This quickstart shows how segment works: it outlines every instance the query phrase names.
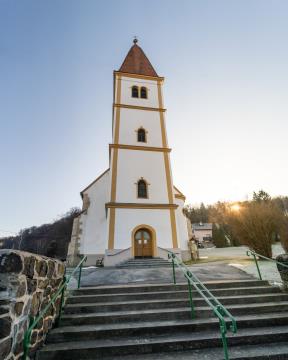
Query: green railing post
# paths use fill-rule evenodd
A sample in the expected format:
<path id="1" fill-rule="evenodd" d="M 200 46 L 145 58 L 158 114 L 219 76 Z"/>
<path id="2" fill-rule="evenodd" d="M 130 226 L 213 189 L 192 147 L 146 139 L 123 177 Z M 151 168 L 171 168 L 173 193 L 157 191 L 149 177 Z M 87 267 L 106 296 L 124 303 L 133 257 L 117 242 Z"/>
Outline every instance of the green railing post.
<path id="1" fill-rule="evenodd" d="M 258 274 L 260 280 L 262 280 L 262 278 L 260 270 L 258 263 L 258 261 L 256 256 L 253 252 L 252 255 L 253 255 L 257 270 Z"/>
<path id="2" fill-rule="evenodd" d="M 226 328 L 225 323 L 222 322 L 224 321 L 219 320 L 220 324 L 220 329 L 222 341 L 224 354 L 224 358 L 225 360 L 229 360 L 228 349 L 228 347 L 226 335 Z"/>
<path id="3" fill-rule="evenodd" d="M 174 258 L 172 256 L 172 262 L 173 276 L 173 283 L 176 284 L 176 281 L 175 268 Z"/>
<path id="4" fill-rule="evenodd" d="M 82 270 L 83 262 L 82 262 L 79 269 L 78 282 L 77 288 L 79 289 L 80 287 L 81 280 Z"/>
<path id="5" fill-rule="evenodd" d="M 64 286 L 61 292 L 61 296 L 59 310 L 58 316 L 56 322 L 56 327 L 59 327 L 61 322 L 62 315 L 62 311 L 64 303 L 66 288 L 66 286 Z M 66 276 L 64 276 L 63 281 L 64 284 L 66 281 Z"/>
<path id="6" fill-rule="evenodd" d="M 188 285 L 189 295 L 189 300 L 191 311 L 191 317 L 192 319 L 195 318 L 195 311 L 193 301 L 192 295 L 192 291 L 191 286 L 190 279 L 187 278 Z"/>

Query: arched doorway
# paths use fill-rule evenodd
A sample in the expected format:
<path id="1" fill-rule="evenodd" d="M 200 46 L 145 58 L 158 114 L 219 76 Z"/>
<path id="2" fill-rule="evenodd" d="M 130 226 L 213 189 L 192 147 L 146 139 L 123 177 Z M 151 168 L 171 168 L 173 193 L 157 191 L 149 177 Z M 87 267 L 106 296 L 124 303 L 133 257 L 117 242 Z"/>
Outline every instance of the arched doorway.
<path id="1" fill-rule="evenodd" d="M 135 232 L 134 239 L 134 252 L 135 258 L 140 257 L 152 257 L 153 253 L 153 249 L 152 236 L 151 232 L 146 228 L 140 228 Z"/>

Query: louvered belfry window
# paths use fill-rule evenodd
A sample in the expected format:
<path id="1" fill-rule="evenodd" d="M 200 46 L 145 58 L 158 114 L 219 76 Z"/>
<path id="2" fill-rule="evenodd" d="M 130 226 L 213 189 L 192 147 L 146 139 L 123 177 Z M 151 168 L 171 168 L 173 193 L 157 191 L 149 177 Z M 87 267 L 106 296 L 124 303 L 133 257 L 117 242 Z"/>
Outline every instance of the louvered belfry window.
<path id="1" fill-rule="evenodd" d="M 132 89 L 132 97 L 134 98 L 138 98 L 139 96 L 138 87 L 137 86 L 133 86 Z"/>
<path id="2" fill-rule="evenodd" d="M 139 179 L 137 186 L 138 184 L 138 198 L 145 198 L 149 197 L 147 195 L 147 185 L 145 181 L 141 179 L 140 181 Z"/>
<path id="3" fill-rule="evenodd" d="M 141 98 L 146 99 L 147 99 L 147 88 L 145 87 L 141 87 Z"/>
<path id="4" fill-rule="evenodd" d="M 138 142 L 146 142 L 146 133 L 145 129 L 141 128 L 139 130 L 138 128 L 137 134 L 137 138 Z"/>

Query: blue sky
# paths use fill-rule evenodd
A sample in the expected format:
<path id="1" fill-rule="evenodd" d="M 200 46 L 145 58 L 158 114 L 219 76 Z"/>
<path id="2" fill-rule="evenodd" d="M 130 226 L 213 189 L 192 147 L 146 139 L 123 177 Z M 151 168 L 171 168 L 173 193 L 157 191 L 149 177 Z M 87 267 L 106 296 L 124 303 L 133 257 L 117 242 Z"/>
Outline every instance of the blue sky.
<path id="1" fill-rule="evenodd" d="M 167 109 L 167 126 L 169 143 L 173 150 L 171 156 L 174 182 L 186 195 L 189 203 L 210 203 L 220 200 L 242 200 L 261 187 L 273 195 L 287 195 L 288 173 L 287 161 L 288 145 L 287 137 L 288 53 L 288 1 L 224 0 L 137 1 L 51 0 L 0 0 L 0 160 L 1 164 L 0 191 L 0 229 L 18 232 L 22 228 L 51 221 L 72 207 L 81 205 L 79 192 L 108 166 L 108 144 L 111 140 L 112 71 L 119 68 L 132 43 L 133 35 L 139 36 L 139 43 L 160 75 L 165 76 L 165 105 Z M 0 235 L 9 234 L 1 230 Z"/>

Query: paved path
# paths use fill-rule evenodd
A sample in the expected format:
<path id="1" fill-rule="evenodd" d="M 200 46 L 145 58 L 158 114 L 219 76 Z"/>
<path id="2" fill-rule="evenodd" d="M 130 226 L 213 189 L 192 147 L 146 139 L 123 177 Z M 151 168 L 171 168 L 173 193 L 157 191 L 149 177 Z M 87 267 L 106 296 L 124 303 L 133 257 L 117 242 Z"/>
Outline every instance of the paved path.
<path id="1" fill-rule="evenodd" d="M 247 257 L 246 252 L 248 248 L 244 246 L 239 247 L 217 248 L 204 249 L 200 249 L 200 257 L 210 259 L 216 260 L 218 256 L 218 258 L 224 260 L 225 258 L 230 259 L 231 265 L 236 268 L 240 269 L 246 273 L 257 278 L 258 276 L 257 269 L 254 262 L 251 257 Z M 263 280 L 267 280 L 274 285 L 281 286 L 282 282 L 278 271 L 275 263 L 268 261 L 263 260 L 259 261 L 259 265 Z M 273 257 L 285 252 L 280 244 L 273 244 L 272 249 Z"/>
<path id="2" fill-rule="evenodd" d="M 199 249 L 199 250 L 200 257 L 230 257 L 228 258 L 235 257 L 242 257 L 247 258 L 246 252 L 249 248 L 245 246 L 240 246 L 238 247 L 214 248 Z M 272 247 L 273 256 L 275 256 L 284 252 L 285 252 L 280 244 L 274 244 Z"/>
<path id="3" fill-rule="evenodd" d="M 142 269 L 141 268 L 133 269 L 105 268 L 94 268 L 84 268 L 82 274 L 81 286 L 87 287 L 90 286 L 106 285 L 125 284 L 150 283 L 172 283 L 172 268 L 164 268 Z M 191 266 L 192 271 L 198 276 L 201 281 L 218 280 L 230 280 L 251 279 L 251 276 L 239 269 L 230 266 L 226 264 L 216 263 L 211 263 Z M 176 270 L 176 277 L 178 282 L 184 282 L 185 279 L 181 270 Z M 71 286 L 73 289 L 76 285 L 76 280 L 71 282 Z"/>
<path id="4" fill-rule="evenodd" d="M 256 268 L 254 263 L 244 265 L 235 263 L 235 260 L 243 258 L 249 259 L 246 255 L 247 248 L 245 246 L 241 247 L 217 248 L 204 249 L 200 249 L 200 257 L 209 257 L 222 259 L 226 258 L 233 258 L 233 264 L 229 265 L 226 261 L 218 261 L 199 264 L 191 266 L 192 271 L 203 281 L 216 280 L 225 280 L 250 279 L 257 276 Z M 139 269 L 99 268 L 91 267 L 89 268 L 84 268 L 81 285 L 86 287 L 90 286 L 124 284 L 153 283 L 170 283 L 172 279 L 172 270 L 167 268 Z M 273 264 L 265 263 L 261 264 L 261 271 L 263 271 L 263 278 L 269 280 L 280 281 L 277 270 Z M 280 245 L 273 245 L 273 254 L 274 256 L 284 251 Z M 177 281 L 181 282 L 185 281 L 184 277 L 181 271 L 177 269 Z M 70 287 L 74 288 L 77 284 L 76 280 L 72 280 Z"/>

